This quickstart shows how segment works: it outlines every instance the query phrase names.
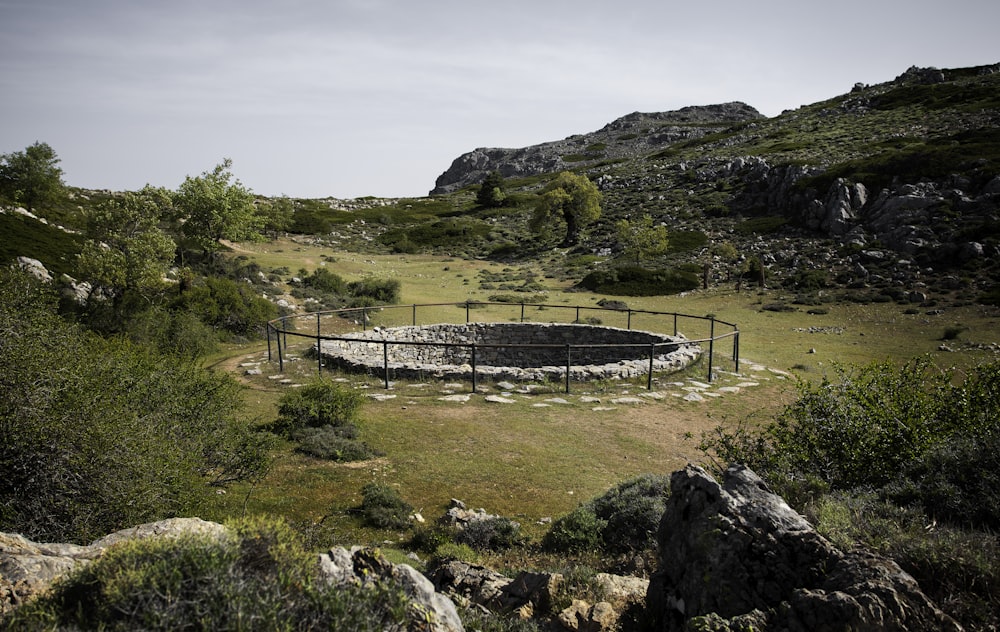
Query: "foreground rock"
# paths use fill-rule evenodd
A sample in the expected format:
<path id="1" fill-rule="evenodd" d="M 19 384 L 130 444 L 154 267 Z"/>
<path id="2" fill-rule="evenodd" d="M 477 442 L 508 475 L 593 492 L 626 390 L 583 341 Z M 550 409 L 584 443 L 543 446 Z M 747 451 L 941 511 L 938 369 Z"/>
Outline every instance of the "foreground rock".
<path id="1" fill-rule="evenodd" d="M 88 545 L 35 543 L 17 534 L 0 533 L 0 615 L 18 606 L 27 599 L 47 589 L 52 582 L 77 568 L 96 559 L 108 548 L 125 541 L 155 537 L 177 537 L 184 534 L 202 534 L 223 538 L 230 532 L 224 525 L 195 518 L 177 518 L 147 524 L 113 533 Z M 460 632 L 464 629 L 453 602 L 447 597 L 436 592 L 430 581 L 410 566 L 393 564 L 371 549 L 356 548 L 351 550 L 336 548 L 319 557 L 319 570 L 327 581 L 335 584 L 352 583 L 363 585 L 382 582 L 395 583 L 409 598 L 410 628 L 431 632 Z"/>
<path id="2" fill-rule="evenodd" d="M 672 492 L 659 529 L 659 568 L 652 579 L 647 596 L 647 611 L 657 630 L 669 631 L 694 629 L 775 631 L 862 630 L 961 630 L 960 626 L 942 612 L 921 592 L 915 580 L 892 561 L 867 553 L 838 551 L 748 469 L 737 465 L 726 471 L 722 486 L 699 467 L 690 466 L 672 475 Z"/>

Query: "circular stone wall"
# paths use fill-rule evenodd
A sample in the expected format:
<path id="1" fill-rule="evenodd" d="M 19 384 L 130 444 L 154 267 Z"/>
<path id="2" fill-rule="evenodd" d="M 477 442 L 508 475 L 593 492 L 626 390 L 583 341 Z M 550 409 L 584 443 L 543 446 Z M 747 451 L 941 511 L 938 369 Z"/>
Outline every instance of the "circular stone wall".
<path id="1" fill-rule="evenodd" d="M 387 360 L 390 375 L 398 379 L 432 377 L 472 379 L 473 347 L 477 376 L 516 381 L 541 381 L 565 378 L 567 363 L 567 345 L 572 345 L 569 355 L 571 380 L 584 380 L 635 377 L 649 373 L 650 351 L 654 348 L 653 371 L 674 371 L 682 369 L 700 356 L 701 346 L 689 343 L 681 336 L 671 336 L 644 331 L 587 325 L 524 323 L 468 323 L 389 328 L 376 328 L 370 331 L 344 335 L 343 339 L 322 341 L 320 349 L 325 365 L 352 371 L 384 372 Z"/>

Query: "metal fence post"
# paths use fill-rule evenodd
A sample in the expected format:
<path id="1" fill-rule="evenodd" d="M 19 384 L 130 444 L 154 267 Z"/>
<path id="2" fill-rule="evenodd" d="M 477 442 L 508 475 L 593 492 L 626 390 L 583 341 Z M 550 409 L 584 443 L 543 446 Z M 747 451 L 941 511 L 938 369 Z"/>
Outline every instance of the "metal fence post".
<path id="1" fill-rule="evenodd" d="M 715 321 L 714 317 L 710 319 L 710 341 L 708 365 L 708 376 L 707 381 L 712 383 L 713 375 L 713 367 L 714 345 L 715 337 L 714 335 Z"/>
<path id="2" fill-rule="evenodd" d="M 525 317 L 525 305 L 523 301 L 522 300 L 520 308 L 521 306 L 520 322 L 524 323 Z"/>
<path id="3" fill-rule="evenodd" d="M 318 373 L 322 374 L 322 360 L 321 337 L 321 326 L 320 322 L 321 316 L 320 312 L 316 312 L 316 345 Z"/>
<path id="4" fill-rule="evenodd" d="M 627 327 L 627 329 L 631 330 L 631 325 L 632 311 L 630 307 L 628 310 Z"/>
<path id="5" fill-rule="evenodd" d="M 388 342 L 383 340 L 383 348 L 384 370 L 384 388 L 389 390 L 389 376 L 388 353 Z"/>
<path id="6" fill-rule="evenodd" d="M 477 392 L 477 351 L 476 344 L 472 342 L 471 347 L 471 359 L 472 381 L 472 392 L 475 393 Z"/>
<path id="7" fill-rule="evenodd" d="M 570 394 L 570 384 L 571 362 L 571 353 L 572 347 L 569 343 L 566 346 L 567 359 L 566 366 L 565 393 Z"/>
<path id="8" fill-rule="evenodd" d="M 412 326 L 416 326 L 416 322 L 417 305 L 413 303 L 412 310 Z"/>
<path id="9" fill-rule="evenodd" d="M 268 357 L 268 362 L 272 362 L 271 337 L 271 324 L 267 323 L 265 328 L 267 341 Z"/>
<path id="10" fill-rule="evenodd" d="M 656 347 L 655 343 L 651 343 L 650 347 L 650 351 L 649 372 L 647 382 L 647 390 L 652 390 L 652 384 L 654 368 L 654 359 L 656 351 Z"/>
<path id="11" fill-rule="evenodd" d="M 283 372 L 283 351 L 282 346 L 281 331 L 276 330 L 276 335 L 277 351 L 279 363 L 279 373 Z M 283 321 L 281 325 L 284 325 Z"/>

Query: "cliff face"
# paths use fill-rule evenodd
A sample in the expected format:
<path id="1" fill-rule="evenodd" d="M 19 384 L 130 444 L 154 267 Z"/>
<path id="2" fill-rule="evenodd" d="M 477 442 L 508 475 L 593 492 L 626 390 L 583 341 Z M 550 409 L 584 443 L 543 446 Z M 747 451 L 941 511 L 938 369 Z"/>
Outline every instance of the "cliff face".
<path id="1" fill-rule="evenodd" d="M 447 193 L 482 181 L 488 173 L 497 170 L 506 178 L 523 177 L 639 157 L 658 150 L 677 142 L 701 138 L 708 134 L 717 132 L 735 123 L 765 118 L 756 109 L 739 101 L 725 104 L 686 107 L 675 111 L 652 113 L 635 112 L 619 118 L 597 131 L 518 149 L 494 148 L 479 148 L 457 157 L 448 169 L 438 177 L 431 195 Z"/>

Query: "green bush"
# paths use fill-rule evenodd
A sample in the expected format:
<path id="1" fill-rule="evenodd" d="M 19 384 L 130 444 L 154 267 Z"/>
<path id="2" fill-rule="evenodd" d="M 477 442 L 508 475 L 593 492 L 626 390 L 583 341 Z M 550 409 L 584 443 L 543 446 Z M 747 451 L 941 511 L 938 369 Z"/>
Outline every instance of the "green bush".
<path id="1" fill-rule="evenodd" d="M 328 425 L 320 427 L 310 427 L 299 429 L 291 434 L 291 438 L 298 443 L 296 451 L 318 458 L 341 462 L 361 461 L 377 457 L 383 454 L 356 438 L 357 430 L 355 426 L 335 426 Z"/>
<path id="2" fill-rule="evenodd" d="M 347 292 L 347 285 L 343 278 L 337 274 L 324 267 L 319 267 L 309 274 L 305 274 L 305 270 L 300 270 L 299 275 L 302 285 L 322 292 L 342 295 Z"/>
<path id="3" fill-rule="evenodd" d="M 478 551 L 502 551 L 521 544 L 524 539 L 520 532 L 520 525 L 516 522 L 504 517 L 495 517 L 471 522 L 456 534 L 455 541 L 461 544 L 465 544 Z"/>
<path id="4" fill-rule="evenodd" d="M 406 599 L 401 590 L 384 586 L 333 585 L 320 577 L 314 556 L 305 550 L 289 528 L 278 522 L 255 521 L 237 524 L 229 536 L 182 535 L 175 539 L 157 538 L 127 542 L 109 548 L 101 557 L 56 583 L 51 591 L 17 609 L 0 621 L 0 629 L 188 630 L 285 629 L 368 630 L 403 629 L 406 616 Z"/>
<path id="5" fill-rule="evenodd" d="M 758 472 L 784 493 L 811 480 L 814 489 L 886 489 L 885 493 L 902 501 L 919 503 L 938 519 L 1000 526 L 1000 495 L 987 483 L 992 474 L 977 475 L 970 463 L 993 462 L 997 444 L 996 420 L 1000 418 L 1000 362 L 975 367 L 961 382 L 949 371 L 941 371 L 922 358 L 899 366 L 885 361 L 857 369 L 838 368 L 839 382 L 825 378 L 820 384 L 798 383 L 798 399 L 786 408 L 774 423 L 754 430 L 743 425 L 735 429 L 718 427 L 712 435 L 703 437 L 702 449 L 726 463 L 741 462 Z M 918 476 L 918 483 L 906 480 Z"/>
<path id="6" fill-rule="evenodd" d="M 276 305 L 258 295 L 251 285 L 219 277 L 205 277 L 177 296 L 172 307 L 176 309 L 190 311 L 198 316 L 200 320 L 220 331 L 227 332 L 239 338 L 259 337 L 263 335 L 265 324 L 279 315 Z"/>
<path id="7" fill-rule="evenodd" d="M 323 377 L 317 377 L 302 387 L 287 393 L 279 400 L 278 411 L 278 419 L 269 426 L 270 431 L 286 436 L 305 428 L 318 428 L 329 426 L 336 428 L 355 427 L 359 421 L 360 409 L 365 397 L 357 392 Z"/>
<path id="8" fill-rule="evenodd" d="M 55 313 L 57 300 L 48 289 L 21 273 L 0 269 L 0 403 L 0 531 L 17 532 L 41 541 L 90 541 L 109 532 L 153 520 L 197 512 L 214 492 L 213 486 L 237 480 L 256 480 L 267 471 L 268 436 L 255 431 L 240 414 L 243 404 L 240 385 L 227 374 L 206 371 L 191 361 L 160 355 L 122 339 L 106 340 L 63 321 Z"/>
<path id="9" fill-rule="evenodd" d="M 577 508 L 568 514 L 554 521 L 551 527 L 543 537 L 542 544 L 545 549 L 558 552 L 570 552 L 593 551 L 598 550 L 603 540 L 602 534 L 607 522 L 597 517 L 592 507 L 586 505 Z"/>
<path id="10" fill-rule="evenodd" d="M 362 491 L 362 502 L 358 511 L 365 523 L 376 528 L 391 529 L 403 529 L 411 526 L 410 517 L 414 509 L 410 504 L 403 500 L 395 489 L 384 484 L 372 482 L 365 485 Z"/>
<path id="11" fill-rule="evenodd" d="M 355 297 L 369 297 L 374 300 L 378 304 L 395 304 L 399 302 L 401 291 L 401 282 L 395 279 L 387 279 L 370 277 L 357 281 L 348 284 L 348 293 Z"/>
<path id="12" fill-rule="evenodd" d="M 615 269 L 591 272 L 580 281 L 577 287 L 598 293 L 625 296 L 649 296 L 674 294 L 692 290 L 700 286 L 698 275 L 680 270 L 655 270 L 634 266 L 624 266 Z"/>
<path id="13" fill-rule="evenodd" d="M 593 499 L 555 522 L 543 538 L 543 547 L 555 551 L 588 551 L 597 550 L 613 554 L 633 554 L 648 550 L 654 546 L 656 533 L 665 508 L 666 499 L 669 495 L 669 476 L 647 474 L 622 483 L 599 497 Z"/>

